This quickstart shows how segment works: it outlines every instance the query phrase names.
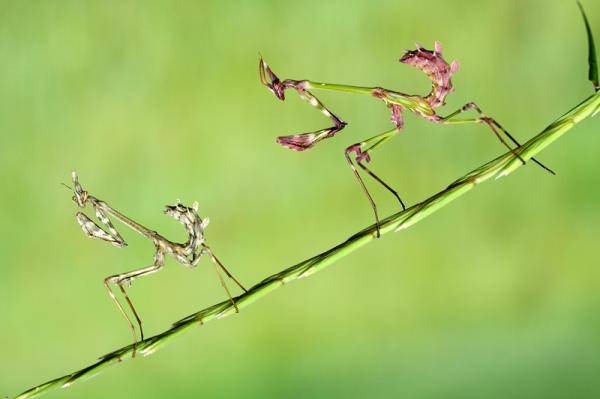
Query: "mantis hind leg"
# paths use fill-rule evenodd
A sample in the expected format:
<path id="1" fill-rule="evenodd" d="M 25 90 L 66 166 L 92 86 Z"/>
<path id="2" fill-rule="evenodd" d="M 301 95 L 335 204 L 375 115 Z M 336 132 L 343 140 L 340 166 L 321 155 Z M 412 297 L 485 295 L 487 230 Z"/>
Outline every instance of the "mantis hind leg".
<path id="1" fill-rule="evenodd" d="M 225 291 L 232 306 L 235 309 L 236 313 L 239 313 L 239 309 L 234 299 L 233 298 L 229 289 L 219 270 L 223 271 L 229 279 L 230 278 L 239 287 L 246 293 L 249 292 L 231 273 L 223 264 L 214 254 L 210 248 L 206 245 L 202 243 L 202 249 L 200 254 L 206 253 L 209 255 L 215 271 L 221 285 Z"/>
<path id="2" fill-rule="evenodd" d="M 458 124 L 481 123 L 485 123 L 492 131 L 502 144 L 506 147 L 524 164 L 526 163 L 516 150 L 511 147 L 502 137 L 497 130 L 498 128 L 511 141 L 516 145 L 520 147 L 521 145 L 516 139 L 493 118 L 486 116 L 483 112 L 474 102 L 470 102 L 454 112 L 437 120 L 438 123 L 447 124 Z M 456 116 L 471 109 L 474 109 L 479 114 L 480 118 L 466 119 L 452 119 Z M 548 172 L 555 175 L 555 172 L 534 158 L 531 158 L 531 160 Z"/>

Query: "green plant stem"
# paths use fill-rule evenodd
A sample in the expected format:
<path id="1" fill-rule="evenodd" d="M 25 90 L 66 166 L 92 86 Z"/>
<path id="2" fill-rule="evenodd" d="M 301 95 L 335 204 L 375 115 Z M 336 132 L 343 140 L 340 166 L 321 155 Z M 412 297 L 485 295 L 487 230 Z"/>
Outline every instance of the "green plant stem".
<path id="1" fill-rule="evenodd" d="M 382 235 L 390 232 L 408 228 L 472 189 L 478 184 L 487 180 L 506 176 L 523 165 L 510 151 L 501 156 L 476 169 L 452 183 L 449 187 L 427 199 L 401 212 L 392 215 L 382 220 L 380 230 Z M 322 253 L 286 269 L 265 279 L 254 286 L 245 293 L 235 298 L 238 307 L 243 310 L 258 299 L 289 282 L 314 274 L 361 247 L 376 239 L 376 226 L 372 225 L 355 234 L 342 243 Z M 530 159 L 569 130 L 577 123 L 592 116 L 600 110 L 600 91 L 585 100 L 551 124 L 539 134 L 515 150 L 525 160 Z M 155 352 L 172 339 L 196 326 L 220 318 L 235 314 L 235 310 L 229 301 L 224 301 L 200 311 L 174 323 L 170 329 L 138 343 L 138 353 L 146 356 Z M 130 359 L 134 345 L 129 345 L 101 357 L 99 361 L 78 371 L 55 379 L 25 391 L 15 398 L 19 399 L 32 398 L 56 388 L 65 388 L 96 375 L 108 366 Z"/>

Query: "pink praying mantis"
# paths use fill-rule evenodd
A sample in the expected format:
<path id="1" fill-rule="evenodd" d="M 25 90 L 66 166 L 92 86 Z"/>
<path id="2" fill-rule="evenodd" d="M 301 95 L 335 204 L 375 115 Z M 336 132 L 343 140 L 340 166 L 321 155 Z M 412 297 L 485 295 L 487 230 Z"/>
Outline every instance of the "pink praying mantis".
<path id="1" fill-rule="evenodd" d="M 164 213 L 172 217 L 184 226 L 188 235 L 188 240 L 184 243 L 178 243 L 170 241 L 156 232 L 145 227 L 119 212 L 103 201 L 91 195 L 81 187 L 76 172 L 72 172 L 72 178 L 74 194 L 72 198 L 79 208 L 84 208 L 89 204 L 94 209 L 97 219 L 105 226 L 106 231 L 98 225 L 82 212 L 77 212 L 76 216 L 78 223 L 86 235 L 91 238 L 97 238 L 110 243 L 117 247 L 123 247 L 128 245 L 117 231 L 108 217 L 110 215 L 140 234 L 152 241 L 155 247 L 154 261 L 150 266 L 110 276 L 104 279 L 104 285 L 118 309 L 127 321 L 133 337 L 133 348 L 132 357 L 135 357 L 138 342 L 134 325 L 110 287 L 110 285 L 118 286 L 135 318 L 140 332 L 141 341 L 145 340 L 141 320 L 126 291 L 124 286 L 130 286 L 135 279 L 158 272 L 163 268 L 166 255 L 171 255 L 180 263 L 189 268 L 196 267 L 202 255 L 206 254 L 212 262 L 219 280 L 234 308 L 238 313 L 238 308 L 219 270 L 221 270 L 245 292 L 247 291 L 219 260 L 206 243 L 204 232 L 209 223 L 209 218 L 201 218 L 198 214 L 198 203 L 196 202 L 190 207 L 185 206 L 178 201 L 176 205 L 169 205 L 165 207 Z"/>
<path id="2" fill-rule="evenodd" d="M 442 56 L 442 44 L 436 41 L 433 51 L 427 50 L 417 43 L 416 50 L 406 50 L 404 55 L 399 59 L 401 63 L 412 65 L 427 74 L 432 83 L 431 92 L 425 96 L 405 94 L 380 87 L 367 87 L 315 82 L 310 80 L 280 80 L 261 56 L 259 63 L 260 81 L 280 100 L 285 100 L 285 89 L 294 89 L 301 97 L 319 110 L 335 124 L 331 127 L 312 132 L 277 137 L 277 143 L 287 148 L 297 151 L 304 151 L 311 148 L 321 141 L 334 136 L 342 130 L 347 124 L 323 104 L 310 90 L 321 89 L 367 95 L 383 101 L 391 112 L 392 129 L 345 148 L 345 158 L 368 199 L 374 214 L 378 237 L 380 236 L 379 219 L 377 207 L 355 164 L 395 196 L 404 211 L 405 205 L 397 192 L 364 164 L 371 162 L 371 152 L 386 142 L 400 132 L 404 125 L 403 111 L 407 110 L 428 121 L 439 124 L 485 124 L 504 146 L 506 147 L 525 165 L 525 160 L 519 156 L 520 143 L 493 118 L 486 116 L 474 102 L 470 102 L 446 116 L 441 116 L 436 113 L 436 109 L 444 105 L 447 95 L 455 90 L 452 85 L 451 78 L 459 69 L 458 61 L 454 61 L 449 65 Z M 455 119 L 458 115 L 470 110 L 477 111 L 478 117 L 466 119 Z M 518 147 L 513 149 L 500 133 L 501 132 Z M 534 162 L 550 173 L 555 173 L 532 157 Z"/>

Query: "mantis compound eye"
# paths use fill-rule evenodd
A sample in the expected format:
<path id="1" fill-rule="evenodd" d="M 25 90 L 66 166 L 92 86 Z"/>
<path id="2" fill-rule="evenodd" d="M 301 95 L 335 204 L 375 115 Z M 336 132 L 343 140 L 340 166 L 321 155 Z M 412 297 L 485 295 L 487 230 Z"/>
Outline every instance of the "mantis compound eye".
<path id="1" fill-rule="evenodd" d="M 88 198 L 88 193 L 85 191 L 78 192 L 76 191 L 74 196 L 72 198 L 75 203 L 81 208 L 84 208 Z"/>

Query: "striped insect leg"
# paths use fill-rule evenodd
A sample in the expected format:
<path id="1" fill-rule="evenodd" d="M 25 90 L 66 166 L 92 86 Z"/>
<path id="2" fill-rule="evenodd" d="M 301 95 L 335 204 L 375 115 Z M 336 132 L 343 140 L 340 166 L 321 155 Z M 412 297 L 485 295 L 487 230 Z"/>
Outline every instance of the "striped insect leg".
<path id="1" fill-rule="evenodd" d="M 233 298 L 229 289 L 219 270 L 220 269 L 225 272 L 227 276 L 233 280 L 244 292 L 248 292 L 230 273 L 225 267 L 216 257 L 212 252 L 208 246 L 203 246 L 202 252 L 207 253 L 210 257 L 216 273 L 220 283 L 227 295 L 230 302 L 234 308 L 237 314 L 239 313 L 239 309 L 234 299 Z"/>
<path id="2" fill-rule="evenodd" d="M 324 106 L 322 102 L 315 97 L 312 93 L 301 88 L 298 88 L 297 91 L 302 98 L 321 111 L 324 115 L 328 117 L 334 122 L 334 126 L 314 132 L 277 137 L 277 143 L 287 148 L 297 151 L 303 151 L 312 147 L 317 143 L 324 139 L 332 137 L 340 131 L 346 126 L 346 123 Z"/>
<path id="3" fill-rule="evenodd" d="M 352 159 L 352 154 L 357 165 L 370 176 L 395 196 L 404 210 L 405 206 L 398 193 L 387 183 L 368 168 L 364 163 L 368 163 L 371 159 L 370 152 L 390 139 L 398 133 L 403 125 L 401 113 L 401 108 L 393 106 L 392 121 L 396 124 L 396 128 L 378 135 L 372 137 L 360 143 L 355 144 L 345 149 L 345 158 L 368 199 L 374 213 L 377 232 L 377 237 L 380 237 L 380 225 L 377 207 L 361 176 L 360 175 Z"/>
<path id="4" fill-rule="evenodd" d="M 261 83 L 267 87 L 279 100 L 285 100 L 285 90 L 289 88 L 295 89 L 301 98 L 305 100 L 318 109 L 334 123 L 332 127 L 313 132 L 283 136 L 277 137 L 277 143 L 287 148 L 297 151 L 303 151 L 312 147 L 317 143 L 325 138 L 332 137 L 346 126 L 345 122 L 332 112 L 315 96 L 306 89 L 308 82 L 288 79 L 282 82 L 261 57 L 259 64 L 259 72 Z"/>
<path id="5" fill-rule="evenodd" d="M 444 117 L 437 119 L 429 119 L 435 122 L 445 124 L 479 123 L 485 123 L 504 146 L 510 150 L 516 158 L 517 158 L 524 164 L 526 163 L 516 150 L 512 148 L 500 134 L 497 129 L 499 129 L 511 142 L 520 147 L 520 143 L 505 129 L 493 118 L 486 116 L 483 112 L 474 102 L 471 102 L 466 104 L 456 111 Z M 461 119 L 455 120 L 453 118 L 471 109 L 475 110 L 479 114 L 479 118 L 473 119 Z M 536 159 L 532 157 L 532 161 L 548 172 L 554 175 L 556 173 Z"/>
<path id="6" fill-rule="evenodd" d="M 124 317 L 128 323 L 133 339 L 133 348 L 132 357 L 135 357 L 138 342 L 133 323 L 121 304 L 114 294 L 110 287 L 110 284 L 114 284 L 118 286 L 123 294 L 130 308 L 133 313 L 139 327 L 141 340 L 143 341 L 144 337 L 141 318 L 139 316 L 132 302 L 124 289 L 124 285 L 130 285 L 133 280 L 137 278 L 152 274 L 159 271 L 164 266 L 164 256 L 161 252 L 157 252 L 155 256 L 154 264 L 151 266 L 112 276 L 105 278 L 104 284 L 110 296 L 116 305 L 120 312 Z"/>
<path id="7" fill-rule="evenodd" d="M 79 212 L 75 215 L 80 226 L 86 235 L 91 238 L 98 238 L 108 242 L 118 247 L 123 247 L 127 245 L 123 239 L 116 231 L 106 216 L 97 210 L 97 215 L 103 224 L 108 221 L 109 234 L 105 231 L 83 213 Z"/>

